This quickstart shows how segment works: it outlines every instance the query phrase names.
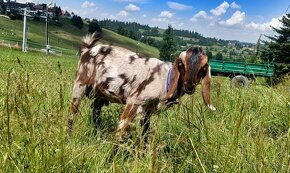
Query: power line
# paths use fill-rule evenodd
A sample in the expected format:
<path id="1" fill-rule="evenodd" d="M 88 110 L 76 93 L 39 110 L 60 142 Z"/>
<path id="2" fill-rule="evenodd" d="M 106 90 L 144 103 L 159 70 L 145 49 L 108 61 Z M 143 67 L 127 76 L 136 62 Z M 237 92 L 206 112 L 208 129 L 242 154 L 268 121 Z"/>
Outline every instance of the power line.
<path id="1" fill-rule="evenodd" d="M 287 10 L 286 9 L 285 14 L 287 13 L 290 6 L 290 5 L 289 3 Z"/>

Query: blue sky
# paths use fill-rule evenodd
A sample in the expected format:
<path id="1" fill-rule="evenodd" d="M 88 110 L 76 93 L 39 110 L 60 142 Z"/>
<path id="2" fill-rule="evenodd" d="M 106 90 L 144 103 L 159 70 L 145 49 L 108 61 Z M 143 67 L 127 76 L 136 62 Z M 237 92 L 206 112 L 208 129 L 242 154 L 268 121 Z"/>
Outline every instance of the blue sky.
<path id="1" fill-rule="evenodd" d="M 207 37 L 214 37 L 224 39 L 236 40 L 250 42 L 256 42 L 260 34 L 272 35 L 273 33 L 270 26 L 278 27 L 281 26 L 278 19 L 282 17 L 290 3 L 289 0 L 231 0 L 203 0 L 201 1 L 193 0 L 123 0 L 17 0 L 17 2 L 35 2 L 37 3 L 50 1 L 59 5 L 64 9 L 84 17 L 100 19 L 108 18 L 123 21 L 134 21 L 152 26 L 158 26 L 161 28 L 166 28 L 169 24 L 178 29 L 184 29 L 196 31 Z"/>

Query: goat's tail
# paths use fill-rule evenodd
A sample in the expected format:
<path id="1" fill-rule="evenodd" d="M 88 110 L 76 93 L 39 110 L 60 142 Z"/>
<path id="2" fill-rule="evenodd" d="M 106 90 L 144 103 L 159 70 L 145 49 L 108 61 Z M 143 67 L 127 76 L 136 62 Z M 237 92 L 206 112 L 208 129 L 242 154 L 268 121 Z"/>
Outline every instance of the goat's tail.
<path id="1" fill-rule="evenodd" d="M 92 33 L 94 34 L 88 34 L 84 37 L 83 37 L 81 45 L 81 49 L 88 48 L 92 48 L 96 42 L 100 40 L 102 37 L 103 36 L 99 33 L 97 32 Z"/>

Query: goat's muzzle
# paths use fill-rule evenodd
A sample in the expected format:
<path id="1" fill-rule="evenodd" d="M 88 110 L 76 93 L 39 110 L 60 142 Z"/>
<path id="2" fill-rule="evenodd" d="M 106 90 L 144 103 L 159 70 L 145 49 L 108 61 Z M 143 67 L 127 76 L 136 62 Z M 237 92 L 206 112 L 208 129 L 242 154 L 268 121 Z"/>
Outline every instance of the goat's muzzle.
<path id="1" fill-rule="evenodd" d="M 191 82 L 185 82 L 184 86 L 184 90 L 186 94 L 193 94 L 195 91 L 195 84 Z"/>

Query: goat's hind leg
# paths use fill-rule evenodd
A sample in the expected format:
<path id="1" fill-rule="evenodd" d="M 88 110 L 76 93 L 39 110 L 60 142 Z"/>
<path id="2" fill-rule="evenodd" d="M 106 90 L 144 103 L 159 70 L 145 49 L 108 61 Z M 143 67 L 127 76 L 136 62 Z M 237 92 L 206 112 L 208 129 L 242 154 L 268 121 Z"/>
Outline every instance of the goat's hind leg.
<path id="1" fill-rule="evenodd" d="M 96 129 L 97 128 L 101 125 L 101 117 L 100 119 L 101 110 L 104 105 L 108 105 L 109 103 L 109 101 L 97 95 L 96 94 L 94 102 L 92 103 L 93 113 L 93 121 Z"/>
<path id="2" fill-rule="evenodd" d="M 122 140 L 125 132 L 127 132 L 130 124 L 132 122 L 136 115 L 137 111 L 138 105 L 130 104 L 126 104 L 123 112 L 120 117 L 119 126 L 118 124 L 117 134 L 118 140 Z"/>
<path id="3" fill-rule="evenodd" d="M 130 104 L 126 104 L 123 112 L 120 117 L 120 118 L 118 126 L 116 135 L 118 142 L 122 142 L 124 139 L 124 133 L 128 131 L 130 123 L 131 123 L 136 116 L 137 111 L 138 107 L 138 105 Z M 118 150 L 118 145 L 116 144 L 114 144 L 114 148 L 113 151 L 114 155 L 116 155 Z"/>
<path id="4" fill-rule="evenodd" d="M 73 89 L 72 98 L 71 104 L 70 107 L 69 115 L 67 125 L 67 131 L 70 135 L 72 133 L 73 127 L 73 121 L 74 117 L 78 112 L 81 100 L 84 95 L 86 91 L 86 85 L 81 83 L 82 82 L 76 81 L 75 81 Z"/>

